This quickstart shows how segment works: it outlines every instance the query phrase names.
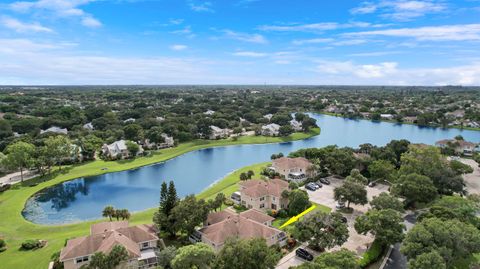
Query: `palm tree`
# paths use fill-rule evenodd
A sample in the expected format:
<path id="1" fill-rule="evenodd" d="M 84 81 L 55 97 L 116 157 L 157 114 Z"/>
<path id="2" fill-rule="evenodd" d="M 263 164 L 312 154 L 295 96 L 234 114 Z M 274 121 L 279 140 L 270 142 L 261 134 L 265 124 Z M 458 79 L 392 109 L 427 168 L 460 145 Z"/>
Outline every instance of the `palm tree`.
<path id="1" fill-rule="evenodd" d="M 120 216 L 118 216 L 122 218 L 122 220 L 129 220 L 129 219 L 131 215 L 129 211 L 127 210 L 129 209 L 121 209 L 119 213 L 120 213 Z"/>
<path id="2" fill-rule="evenodd" d="M 112 222 L 112 217 L 114 216 L 116 212 L 114 211 L 116 211 L 113 206 L 107 206 L 103 209 L 102 216 L 104 217 L 108 217 Z"/>

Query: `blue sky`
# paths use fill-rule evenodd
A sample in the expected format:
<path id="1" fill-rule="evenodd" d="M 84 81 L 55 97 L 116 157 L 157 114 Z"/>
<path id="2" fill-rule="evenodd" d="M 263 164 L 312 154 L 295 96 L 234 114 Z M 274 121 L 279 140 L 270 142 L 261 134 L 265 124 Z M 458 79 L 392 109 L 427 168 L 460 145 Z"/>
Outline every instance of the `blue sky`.
<path id="1" fill-rule="evenodd" d="M 0 84 L 265 84 L 416 85 L 480 85 L 480 0 L 449 1 L 445 0 L 399 0 L 340 1 L 234 0 L 205 1 L 197 0 L 50 0 L 20 1 L 0 0 Z"/>

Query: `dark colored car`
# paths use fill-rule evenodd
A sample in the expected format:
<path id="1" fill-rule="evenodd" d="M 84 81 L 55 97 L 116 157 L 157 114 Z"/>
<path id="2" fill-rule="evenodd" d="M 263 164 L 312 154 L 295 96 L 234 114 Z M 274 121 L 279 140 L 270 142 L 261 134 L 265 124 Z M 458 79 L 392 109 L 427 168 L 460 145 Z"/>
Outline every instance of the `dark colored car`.
<path id="1" fill-rule="evenodd" d="M 368 184 L 369 187 L 373 187 L 376 186 L 376 182 L 373 181 Z"/>
<path id="2" fill-rule="evenodd" d="M 347 223 L 348 221 L 346 217 L 344 215 L 343 217 L 342 215 L 341 220 L 343 223 Z"/>
<path id="3" fill-rule="evenodd" d="M 298 248 L 296 251 L 296 256 L 297 256 L 308 261 L 312 261 L 313 259 L 313 255 L 311 254 L 306 250 L 302 248 Z"/>
<path id="4" fill-rule="evenodd" d="M 317 186 L 311 183 L 309 183 L 305 185 L 305 187 L 307 190 L 314 191 L 317 189 Z"/>
<path id="5" fill-rule="evenodd" d="M 328 185 L 330 185 L 330 181 L 329 180 L 325 178 L 321 178 L 319 181 L 323 184 Z"/>
<path id="6" fill-rule="evenodd" d="M 317 188 L 322 188 L 323 185 L 322 184 L 320 181 L 316 181 L 318 182 L 313 183 L 319 187 Z"/>

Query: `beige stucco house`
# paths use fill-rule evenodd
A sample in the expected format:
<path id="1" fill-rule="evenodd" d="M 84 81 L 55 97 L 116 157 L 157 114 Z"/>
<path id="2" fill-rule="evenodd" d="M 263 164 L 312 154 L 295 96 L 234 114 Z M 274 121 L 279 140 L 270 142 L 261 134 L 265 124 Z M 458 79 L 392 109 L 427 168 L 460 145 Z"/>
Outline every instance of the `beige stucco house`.
<path id="1" fill-rule="evenodd" d="M 157 231 L 153 225 L 146 225 L 128 226 L 128 221 L 119 221 L 117 222 L 104 222 L 91 225 L 91 235 L 68 240 L 66 246 L 61 250 L 60 257 L 60 261 L 63 262 L 65 269 L 77 269 L 89 263 L 93 254 L 100 252 L 107 254 L 117 245 L 123 246 L 127 251 L 129 255 L 128 261 L 121 264 L 116 268 L 123 269 L 132 269 L 157 268 L 158 243 L 162 244 L 157 236 Z"/>
<path id="2" fill-rule="evenodd" d="M 313 169 L 309 169 L 312 167 L 312 163 L 305 158 L 301 157 L 295 158 L 281 157 L 272 161 L 271 169 L 283 176 L 287 181 L 293 181 L 297 183 L 300 183 L 306 180 L 307 178 L 315 176 L 315 172 Z"/>
<path id="3" fill-rule="evenodd" d="M 193 242 L 202 242 L 211 246 L 217 251 L 221 250 L 227 239 L 234 237 L 241 239 L 264 238 L 268 246 L 278 244 L 281 246 L 285 245 L 287 238 L 286 233 L 271 226 L 274 219 L 258 210 L 252 209 L 239 213 L 237 213 L 230 209 L 226 209 L 219 212 L 210 213 L 205 224 L 205 226 L 193 234 L 189 239 Z"/>
<path id="4" fill-rule="evenodd" d="M 275 210 L 283 209 L 288 207 L 288 198 L 282 198 L 282 192 L 288 189 L 288 182 L 280 179 L 273 179 L 271 180 L 250 180 L 244 181 L 239 183 L 240 189 L 239 191 L 241 196 L 241 205 L 242 205 L 249 209 L 254 209 L 262 211 L 265 211 L 270 209 Z"/>

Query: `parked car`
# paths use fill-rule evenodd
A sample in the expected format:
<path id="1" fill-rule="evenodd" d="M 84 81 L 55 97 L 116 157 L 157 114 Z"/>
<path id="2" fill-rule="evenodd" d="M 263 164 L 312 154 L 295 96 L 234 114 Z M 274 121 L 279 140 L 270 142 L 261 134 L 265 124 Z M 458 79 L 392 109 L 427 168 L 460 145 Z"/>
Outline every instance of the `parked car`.
<path id="1" fill-rule="evenodd" d="M 297 256 L 308 261 L 312 261 L 313 259 L 313 255 L 311 254 L 306 250 L 302 248 L 298 248 L 296 251 L 296 256 Z"/>
<path id="2" fill-rule="evenodd" d="M 313 191 L 317 190 L 317 186 L 315 184 L 311 183 L 307 183 L 305 186 L 306 189 L 312 191 Z"/>
<path id="3" fill-rule="evenodd" d="M 325 178 L 321 178 L 319 181 L 323 184 L 328 185 L 330 185 L 330 181 L 329 180 Z"/>
<path id="4" fill-rule="evenodd" d="M 372 187 L 376 186 L 376 183 L 377 182 L 373 181 L 369 183 L 368 186 L 368 187 Z"/>
<path id="5" fill-rule="evenodd" d="M 336 208 L 339 209 L 345 208 L 345 202 L 343 201 L 338 201 L 336 205 Z"/>
<path id="6" fill-rule="evenodd" d="M 318 181 L 314 183 L 317 187 L 318 185 L 318 188 L 322 188 L 323 185 L 322 184 L 320 181 Z"/>
<path id="7" fill-rule="evenodd" d="M 342 215 L 341 220 L 343 223 L 347 223 L 348 221 L 348 220 L 344 215 L 343 217 Z"/>

